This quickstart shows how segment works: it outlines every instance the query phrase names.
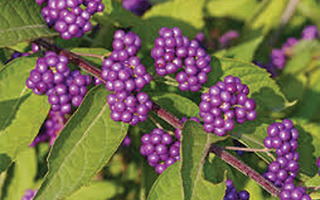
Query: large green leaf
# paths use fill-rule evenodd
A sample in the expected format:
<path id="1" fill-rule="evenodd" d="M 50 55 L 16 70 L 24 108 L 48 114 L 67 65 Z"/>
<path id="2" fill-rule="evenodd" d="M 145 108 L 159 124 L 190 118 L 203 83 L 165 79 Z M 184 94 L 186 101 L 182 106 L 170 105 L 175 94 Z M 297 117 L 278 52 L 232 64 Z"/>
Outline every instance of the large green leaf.
<path id="1" fill-rule="evenodd" d="M 147 11 L 143 17 L 144 19 L 148 19 L 157 18 L 162 21 L 171 21 L 172 26 L 180 26 L 185 23 L 192 25 L 194 28 L 201 29 L 204 25 L 203 16 L 203 12 L 204 0 L 192 1 L 194 0 L 171 0 L 173 1 L 168 1 L 154 6 L 148 11 Z M 172 22 L 175 22 L 176 20 L 177 24 L 173 24 Z M 180 21 L 180 24 L 177 23 Z"/>
<path id="2" fill-rule="evenodd" d="M 117 191 L 117 186 L 114 184 L 110 182 L 106 182 L 98 181 L 97 182 L 93 182 L 90 186 L 82 188 L 71 196 L 67 198 L 64 199 L 67 200 L 86 200 L 90 199 L 97 200 L 104 200 L 112 198 L 115 195 Z"/>
<path id="3" fill-rule="evenodd" d="M 37 38 L 42 37 L 46 37 L 55 35 L 47 26 L 44 21 L 41 14 L 40 10 L 40 6 L 36 4 L 36 2 L 32 0 L 30 1 L 22 0 L 1 0 L 0 3 L 0 47 L 11 46 L 23 41 Z"/>
<path id="4" fill-rule="evenodd" d="M 54 200 L 67 197 L 76 191 L 81 187 L 89 184 L 94 175 L 100 170 L 116 151 L 127 132 L 128 126 L 118 122 L 111 121 L 109 107 L 106 101 L 107 95 L 109 94 L 102 84 L 90 91 L 77 111 L 70 119 L 57 139 L 49 156 L 49 170 L 42 185 L 37 194 L 34 200 L 45 200 L 50 199 Z"/>
<path id="5" fill-rule="evenodd" d="M 207 4 L 206 5 L 206 9 L 208 9 L 209 14 L 216 17 L 231 17 L 240 20 L 246 20 L 252 16 L 252 10 L 254 10 L 258 4 L 259 3 L 255 0 L 236 0 L 238 1 L 230 0 L 209 0 Z"/>
<path id="6" fill-rule="evenodd" d="M 174 115 L 180 118 L 181 117 L 192 117 L 194 116 L 198 117 L 199 115 L 199 108 L 197 104 L 189 99 L 180 95 L 171 93 L 170 93 L 159 96 L 154 96 L 152 99 L 162 107 L 171 113 L 174 113 Z"/>
<path id="7" fill-rule="evenodd" d="M 147 200 L 183 200 L 182 193 L 183 189 L 182 186 L 180 168 L 180 162 L 176 162 L 175 164 L 167 168 L 159 177 L 151 189 Z M 195 194 L 194 199 L 200 200 L 203 199 L 212 199 L 213 196 L 216 199 L 222 199 L 224 195 L 225 191 L 225 183 L 223 182 L 216 184 L 214 184 L 208 181 L 204 180 L 202 176 L 201 176 L 198 184 L 195 190 Z"/>
<path id="8" fill-rule="evenodd" d="M 305 17 L 309 18 L 312 22 L 312 24 L 317 25 L 315 26 L 320 27 L 320 23 L 319 19 L 320 17 L 320 13 L 318 12 L 320 8 L 320 6 L 317 0 L 303 0 L 305 1 L 300 1 L 298 7 L 297 5 L 297 10 Z"/>
<path id="9" fill-rule="evenodd" d="M 253 11 L 254 13 L 251 18 L 248 22 L 247 26 L 251 29 L 261 29 L 261 27 L 264 33 L 270 32 L 269 31 L 273 28 L 281 24 L 281 17 L 283 12 L 287 5 L 288 1 L 288 0 L 271 0 L 267 1 L 262 1 L 258 7 Z"/>
<path id="10" fill-rule="evenodd" d="M 225 57 L 243 59 L 241 60 L 249 61 L 249 62 L 253 61 L 254 56 L 256 51 L 258 47 L 262 41 L 264 37 L 260 35 L 256 36 L 253 36 L 249 38 L 251 39 L 246 40 L 246 38 L 244 38 L 244 42 L 236 46 L 230 48 L 222 55 Z"/>
<path id="11" fill-rule="evenodd" d="M 203 166 L 210 146 L 211 142 L 214 142 L 225 139 L 224 137 L 219 137 L 214 135 L 208 134 L 204 131 L 202 125 L 193 121 L 188 121 L 182 130 L 181 158 L 181 177 L 183 186 L 184 198 L 185 200 L 193 199 L 197 199 L 198 194 L 195 192 L 203 192 L 201 188 L 197 190 L 197 185 L 199 184 L 201 185 L 201 178 Z M 206 188 L 206 183 L 203 182 L 203 185 L 201 187 Z"/>
<path id="12" fill-rule="evenodd" d="M 37 134 L 41 126 L 47 115 L 49 108 L 49 104 L 47 101 L 45 96 L 38 96 L 32 93 L 25 85 L 25 81 L 28 77 L 31 70 L 34 66 L 36 61 L 34 58 L 20 58 L 11 62 L 0 71 L 0 111 L 1 109 L 0 118 L 0 154 L 4 153 L 13 158 L 24 148 L 29 145 Z"/>
<path id="13" fill-rule="evenodd" d="M 1 200 L 14 200 L 21 199 L 24 195 L 26 190 L 28 189 L 32 189 L 33 185 L 33 183 L 36 173 L 37 169 L 36 160 L 35 149 L 33 148 L 27 147 L 27 149 L 26 149 L 18 155 L 14 164 L 10 167 L 9 172 L 6 178 L 5 183 L 6 183 L 3 189 L 4 189 L 1 198 Z"/>

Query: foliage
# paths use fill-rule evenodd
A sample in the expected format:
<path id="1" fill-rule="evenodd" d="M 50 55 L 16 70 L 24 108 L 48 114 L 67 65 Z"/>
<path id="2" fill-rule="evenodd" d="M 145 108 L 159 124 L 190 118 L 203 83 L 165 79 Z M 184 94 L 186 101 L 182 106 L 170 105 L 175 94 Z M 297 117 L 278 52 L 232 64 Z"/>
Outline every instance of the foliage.
<path id="1" fill-rule="evenodd" d="M 240 160 L 262 175 L 277 155 L 273 150 L 265 150 L 264 140 L 268 135 L 267 129 L 269 125 L 287 118 L 292 120 L 299 133 L 298 146 L 300 172 L 295 180 L 296 186 L 311 187 L 307 191 L 313 199 L 320 199 L 320 192 L 311 189 L 320 185 L 319 169 L 315 162 L 320 155 L 320 105 L 320 64 L 319 60 L 320 46 L 318 38 L 313 40 L 302 40 L 286 54 L 286 64 L 283 70 L 273 67 L 277 76 L 271 76 L 269 61 L 272 49 L 281 47 L 289 37 L 299 38 L 304 27 L 308 25 L 316 25 L 320 28 L 319 14 L 320 4 L 315 0 L 300 1 L 288 22 L 283 21 L 283 16 L 293 1 L 225 0 L 150 0 L 152 6 L 141 16 L 137 16 L 123 8 L 119 0 L 102 0 L 105 10 L 91 17 L 92 30 L 83 36 L 65 42 L 54 29 L 48 27 L 41 14 L 41 7 L 33 0 L 0 0 L 0 200 L 17 200 L 22 198 L 27 189 L 38 189 L 34 200 L 61 199 L 69 200 L 78 199 L 113 200 L 124 199 L 133 200 L 184 199 L 188 200 L 207 199 L 223 199 L 226 188 L 225 181 L 231 178 L 238 191 L 243 190 L 249 191 L 251 199 L 280 199 L 271 194 L 254 180 L 239 171 L 218 154 L 214 154 L 209 146 L 245 148 L 254 152 L 244 152 L 241 156 L 231 150 L 227 150 L 236 160 Z M 110 117 L 111 111 L 106 99 L 110 93 L 104 86 L 91 84 L 79 108 L 73 108 L 73 113 L 65 116 L 68 120 L 52 146 L 48 144 L 38 144 L 33 147 L 29 146 L 37 135 L 44 127 L 50 108 L 47 96 L 34 94 L 26 85 L 26 81 L 38 58 L 47 48 L 43 44 L 40 51 L 29 56 L 13 58 L 13 52 L 31 52 L 32 44 L 39 39 L 47 44 L 54 44 L 81 59 L 86 60 L 88 65 L 101 69 L 103 60 L 111 55 L 112 49 L 113 33 L 119 29 L 135 32 L 141 39 L 141 49 L 137 55 L 152 77 L 152 82 L 142 89 L 156 105 L 164 109 L 167 115 L 152 107 L 147 120 L 134 126 L 121 122 L 116 122 Z M 210 56 L 212 69 L 208 76 L 208 80 L 199 92 L 180 91 L 174 76 L 161 77 L 156 74 L 154 62 L 150 53 L 161 27 L 179 27 L 184 35 L 193 40 L 200 31 L 206 38 L 199 42 Z M 255 120 L 237 124 L 225 137 L 219 137 L 214 134 L 205 132 L 201 123 L 189 120 L 184 123 L 180 122 L 181 118 L 199 117 L 201 94 L 207 92 L 209 88 L 228 76 L 239 77 L 250 89 L 249 97 L 255 100 L 258 115 Z M 180 128 L 181 136 L 180 160 L 169 166 L 159 175 L 147 163 L 146 159 L 140 154 L 141 136 L 159 127 L 163 128 L 175 138 L 175 134 Z M 70 68 L 80 70 L 83 74 L 94 75 L 91 70 L 85 70 L 79 60 L 70 60 Z M 222 35 L 231 30 L 237 31 L 240 36 L 229 40 L 224 44 L 218 41 Z M 130 137 L 130 147 L 124 144 L 126 136 Z M 254 64 L 257 60 L 268 67 L 260 67 Z"/>

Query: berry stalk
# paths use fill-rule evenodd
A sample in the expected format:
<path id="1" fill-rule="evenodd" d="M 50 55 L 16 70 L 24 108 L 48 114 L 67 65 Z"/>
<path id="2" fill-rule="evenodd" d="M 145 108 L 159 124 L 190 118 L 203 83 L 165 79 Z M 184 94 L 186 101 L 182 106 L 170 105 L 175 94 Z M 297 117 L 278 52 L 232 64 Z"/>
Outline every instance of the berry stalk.
<path id="1" fill-rule="evenodd" d="M 209 152 L 214 153 L 226 162 L 257 182 L 261 186 L 271 194 L 277 197 L 279 196 L 280 190 L 273 185 L 273 184 L 263 177 L 257 172 L 235 157 L 233 156 L 223 149 L 213 144 L 212 143 Z M 77 65 L 82 69 L 94 76 L 100 78 L 105 83 L 101 76 L 101 70 L 92 65 L 88 62 L 75 54 L 67 50 L 58 47 L 50 43 L 43 39 L 38 39 L 33 42 L 57 53 L 59 53 L 65 56 L 72 62 Z M 183 128 L 183 124 L 178 118 L 167 111 L 157 104 L 153 103 L 152 109 L 151 110 L 161 118 L 174 127 L 181 130 Z"/>

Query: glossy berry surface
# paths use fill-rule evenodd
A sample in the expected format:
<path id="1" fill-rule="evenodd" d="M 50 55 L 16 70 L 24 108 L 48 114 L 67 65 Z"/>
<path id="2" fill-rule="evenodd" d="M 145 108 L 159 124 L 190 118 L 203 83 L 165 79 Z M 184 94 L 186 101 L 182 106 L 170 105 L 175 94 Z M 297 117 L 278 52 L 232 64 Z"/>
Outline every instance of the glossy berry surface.
<path id="1" fill-rule="evenodd" d="M 98 12 L 102 12 L 104 9 L 104 4 L 99 0 L 80 0 L 82 1 L 74 0 L 46 0 L 48 1 L 40 0 L 35 0 L 39 5 L 43 5 L 41 12 L 44 19 L 49 27 L 54 27 L 55 30 L 60 33 L 61 38 L 65 40 L 69 40 L 72 38 L 78 38 L 82 36 L 86 33 L 90 31 L 92 26 L 90 20 L 92 15 Z"/>
<path id="2" fill-rule="evenodd" d="M 148 133 L 144 134 L 141 138 L 142 145 L 140 148 L 140 153 L 147 158 L 148 162 L 150 166 L 155 167 L 155 171 L 159 174 L 160 174 L 168 167 L 173 164 L 177 161 L 180 160 L 180 155 L 179 151 L 180 147 L 180 141 L 174 140 L 171 135 L 159 128 L 155 128 L 149 135 Z"/>
<path id="3" fill-rule="evenodd" d="M 202 94 L 201 99 L 202 100 L 199 105 L 200 110 L 199 115 L 203 120 L 204 124 L 203 126 L 205 131 L 209 133 L 213 133 L 219 136 L 223 136 L 225 135 L 234 128 L 234 123 L 239 123 L 241 124 L 248 120 L 251 121 L 255 120 L 257 113 L 255 109 L 256 108 L 256 104 L 254 100 L 248 97 L 249 91 L 248 85 L 242 84 L 240 79 L 236 77 L 230 76 L 226 76 L 224 82 L 220 81 L 214 86 L 210 87 L 208 91 Z"/>
<path id="4" fill-rule="evenodd" d="M 155 62 L 155 70 L 158 76 L 164 76 L 170 74 L 175 74 L 175 78 L 179 85 L 179 89 L 183 91 L 189 90 L 194 92 L 199 91 L 202 85 L 207 82 L 207 75 L 211 70 L 210 61 L 211 63 L 211 58 L 201 46 L 198 40 L 190 40 L 185 36 L 183 36 L 181 31 L 178 27 L 174 27 L 170 29 L 166 27 L 162 27 L 159 31 L 159 37 L 155 39 L 155 46 L 151 51 L 151 55 Z"/>

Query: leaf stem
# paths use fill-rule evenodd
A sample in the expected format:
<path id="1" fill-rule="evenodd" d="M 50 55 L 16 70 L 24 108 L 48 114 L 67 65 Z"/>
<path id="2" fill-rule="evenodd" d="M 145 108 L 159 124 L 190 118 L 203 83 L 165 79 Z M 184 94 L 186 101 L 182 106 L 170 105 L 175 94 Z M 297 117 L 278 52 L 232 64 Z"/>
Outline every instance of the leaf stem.
<path id="1" fill-rule="evenodd" d="M 72 52 L 75 54 L 79 56 L 91 57 L 98 58 L 102 60 L 105 58 L 103 57 L 107 57 L 111 55 L 112 54 L 100 55 L 88 53 L 84 53 Z"/>
<path id="2" fill-rule="evenodd" d="M 238 151 L 254 152 L 268 152 L 271 150 L 264 148 L 266 149 L 259 149 L 249 148 L 237 147 L 231 146 L 227 146 L 222 148 L 225 148 L 223 149 Z"/>
<path id="3" fill-rule="evenodd" d="M 220 147 L 216 146 L 215 144 L 211 144 L 209 151 L 217 155 L 223 160 L 246 175 L 251 178 L 255 181 L 271 194 L 277 197 L 279 196 L 280 190 L 273 185 L 273 184 L 263 177 L 257 172 L 235 157 L 230 154 L 225 150 Z M 48 49 L 64 55 L 69 58 L 70 61 L 77 65 L 82 69 L 86 71 L 92 75 L 99 78 L 104 82 L 105 82 L 101 77 L 101 70 L 97 68 L 79 56 L 67 50 L 58 47 L 50 43 L 43 39 L 38 39 L 34 41 L 34 42 Z M 181 130 L 184 125 L 176 116 L 167 111 L 157 104 L 153 102 L 152 111 L 159 117 L 174 127 Z"/>

